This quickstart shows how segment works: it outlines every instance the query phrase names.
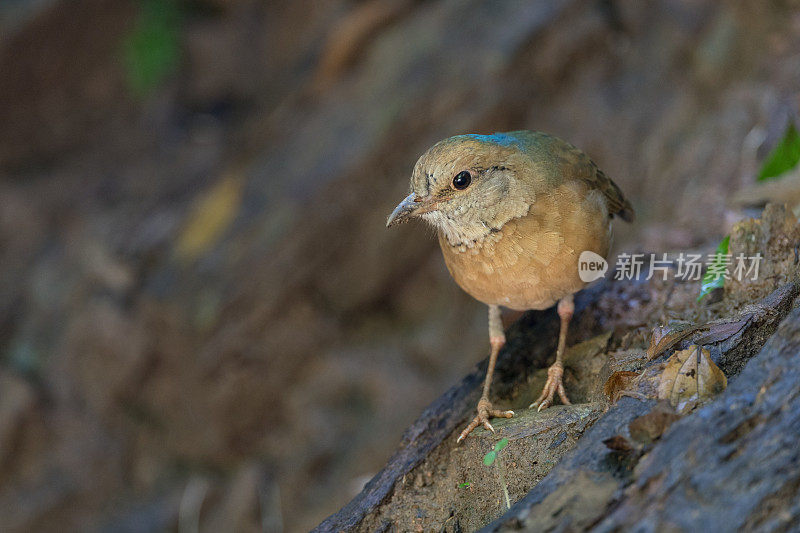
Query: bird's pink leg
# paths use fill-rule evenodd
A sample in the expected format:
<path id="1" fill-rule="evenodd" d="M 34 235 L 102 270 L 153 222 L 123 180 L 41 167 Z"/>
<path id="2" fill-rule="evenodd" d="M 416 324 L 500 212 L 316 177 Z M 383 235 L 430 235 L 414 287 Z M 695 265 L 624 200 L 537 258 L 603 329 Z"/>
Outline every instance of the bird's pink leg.
<path id="1" fill-rule="evenodd" d="M 557 392 L 563 404 L 567 405 L 571 404 L 565 392 L 562 379 L 564 370 L 563 363 L 563 358 L 565 350 L 567 332 L 570 321 L 574 313 L 574 304 L 572 295 L 560 299 L 558 303 L 557 311 L 561 320 L 560 331 L 555 363 L 548 370 L 548 378 L 541 394 L 537 400 L 531 404 L 530 408 L 537 407 L 539 412 L 553 404 L 553 399 L 556 392 Z"/>
<path id="2" fill-rule="evenodd" d="M 488 398 L 491 383 L 498 354 L 500 350 L 506 341 L 502 325 L 500 309 L 497 305 L 489 305 L 489 332 L 490 336 L 491 352 L 482 394 L 477 406 L 478 413 L 470 423 L 458 437 L 457 442 L 461 441 L 473 430 L 479 425 L 494 433 L 494 429 L 489 422 L 489 418 L 495 417 L 510 418 L 514 416 L 514 412 L 497 410 L 493 409 L 491 403 Z"/>

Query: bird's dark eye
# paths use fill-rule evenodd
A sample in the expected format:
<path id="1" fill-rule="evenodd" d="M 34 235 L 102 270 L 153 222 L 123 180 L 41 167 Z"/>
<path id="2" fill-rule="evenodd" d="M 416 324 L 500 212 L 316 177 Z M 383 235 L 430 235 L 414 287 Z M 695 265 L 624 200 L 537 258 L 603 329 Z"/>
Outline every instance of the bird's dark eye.
<path id="1" fill-rule="evenodd" d="M 471 181 L 471 174 L 467 171 L 462 171 L 453 178 L 452 183 L 453 187 L 458 190 L 464 190 L 470 185 Z"/>

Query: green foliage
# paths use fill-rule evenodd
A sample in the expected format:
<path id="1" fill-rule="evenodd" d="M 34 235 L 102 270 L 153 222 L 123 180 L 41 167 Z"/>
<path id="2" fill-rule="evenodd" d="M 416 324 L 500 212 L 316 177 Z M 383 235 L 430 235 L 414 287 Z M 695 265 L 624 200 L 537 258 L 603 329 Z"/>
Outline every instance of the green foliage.
<path id="1" fill-rule="evenodd" d="M 776 177 L 793 168 L 800 162 L 800 136 L 793 122 L 790 121 L 780 142 L 772 150 L 767 157 L 758 175 L 758 181 L 764 181 Z"/>
<path id="2" fill-rule="evenodd" d="M 160 85 L 168 75 L 176 70 L 180 54 L 179 44 L 181 19 L 181 13 L 175 0 L 141 0 L 138 18 L 134 28 L 124 41 L 124 56 L 129 90 L 138 97 L 144 97 Z"/>
<path id="3" fill-rule="evenodd" d="M 483 461 L 484 465 L 491 466 L 495 461 L 499 452 L 507 446 L 509 442 L 507 438 L 503 438 L 495 444 L 494 448 L 490 451 L 484 456 Z"/>
<path id="4" fill-rule="evenodd" d="M 463 482 L 458 485 L 458 488 L 469 488 L 471 484 L 471 483 L 467 481 L 468 482 Z"/>
<path id="5" fill-rule="evenodd" d="M 491 466 L 494 462 L 497 456 L 497 453 L 493 450 L 484 455 L 483 462 L 485 466 Z"/>
<path id="6" fill-rule="evenodd" d="M 757 178 L 758 182 L 775 178 L 796 167 L 800 162 L 800 134 L 791 120 L 787 126 L 781 141 L 771 151 L 764 162 Z M 723 275 L 725 263 L 725 257 L 728 253 L 730 236 L 726 236 L 720 243 L 714 255 L 712 262 L 702 280 L 700 293 L 697 299 L 698 302 L 715 289 L 723 287 L 725 279 Z"/>
<path id="7" fill-rule="evenodd" d="M 729 246 L 730 236 L 728 235 L 719 244 L 713 258 L 712 262 L 702 280 L 701 285 L 701 292 L 697 299 L 699 301 L 715 289 L 723 287 L 725 279 L 723 275 L 725 264 L 725 257 L 729 251 Z"/>
<path id="8" fill-rule="evenodd" d="M 494 451 L 499 452 L 507 446 L 509 442 L 507 438 L 503 438 L 494 446 Z"/>

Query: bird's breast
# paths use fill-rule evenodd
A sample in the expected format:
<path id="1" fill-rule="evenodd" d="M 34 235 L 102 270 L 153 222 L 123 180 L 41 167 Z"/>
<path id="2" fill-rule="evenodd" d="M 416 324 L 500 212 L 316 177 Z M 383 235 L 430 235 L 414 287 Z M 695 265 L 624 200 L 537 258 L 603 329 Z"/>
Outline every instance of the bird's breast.
<path id="1" fill-rule="evenodd" d="M 548 308 L 563 297 L 578 291 L 585 286 L 578 273 L 578 258 L 583 251 L 589 250 L 605 257 L 610 246 L 611 232 L 610 219 L 606 205 L 599 192 L 585 189 L 577 183 L 562 185 L 551 194 L 539 198 L 527 215 L 510 220 L 498 231 L 489 234 L 478 242 L 453 246 L 440 232 L 439 240 L 447 267 L 456 282 L 470 295 L 487 304 L 500 305 L 519 310 Z"/>

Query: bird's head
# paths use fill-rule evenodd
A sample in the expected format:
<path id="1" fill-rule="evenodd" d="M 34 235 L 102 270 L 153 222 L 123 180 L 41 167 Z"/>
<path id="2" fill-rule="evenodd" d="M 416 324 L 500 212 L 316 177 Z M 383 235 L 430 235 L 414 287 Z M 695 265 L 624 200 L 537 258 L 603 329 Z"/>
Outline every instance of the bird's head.
<path id="1" fill-rule="evenodd" d="M 478 241 L 490 233 L 498 231 L 509 220 L 526 214 L 534 201 L 537 192 L 546 182 L 544 175 L 536 171 L 536 162 L 530 158 L 531 139 L 510 134 L 460 135 L 443 140 L 431 147 L 416 163 L 411 179 L 411 192 L 395 209 L 387 220 L 387 228 L 419 216 L 434 226 L 455 246 Z"/>

